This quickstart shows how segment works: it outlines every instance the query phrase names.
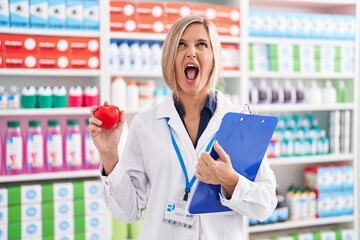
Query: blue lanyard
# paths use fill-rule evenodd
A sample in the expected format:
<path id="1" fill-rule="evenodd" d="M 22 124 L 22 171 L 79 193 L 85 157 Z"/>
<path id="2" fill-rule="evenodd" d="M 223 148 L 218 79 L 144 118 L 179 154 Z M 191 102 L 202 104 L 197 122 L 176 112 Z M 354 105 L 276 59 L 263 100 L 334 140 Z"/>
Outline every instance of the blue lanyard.
<path id="1" fill-rule="evenodd" d="M 168 124 L 169 129 L 172 142 L 174 148 L 178 157 L 181 167 L 185 177 L 186 182 L 185 189 L 185 194 L 183 200 L 186 201 L 187 201 L 188 197 L 188 195 L 196 179 L 196 176 L 194 175 L 191 180 L 190 182 L 189 179 L 182 156 L 175 139 L 172 132 L 170 125 Z M 216 133 L 210 141 L 206 148 L 206 152 L 209 152 L 212 145 L 215 140 L 216 136 Z M 169 120 L 169 118 L 167 118 L 167 123 Z"/>

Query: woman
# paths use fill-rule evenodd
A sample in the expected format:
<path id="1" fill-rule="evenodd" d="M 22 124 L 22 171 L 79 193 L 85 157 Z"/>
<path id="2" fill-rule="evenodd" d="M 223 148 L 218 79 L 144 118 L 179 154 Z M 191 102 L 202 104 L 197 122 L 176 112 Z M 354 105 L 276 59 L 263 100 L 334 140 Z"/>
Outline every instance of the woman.
<path id="1" fill-rule="evenodd" d="M 102 178 L 105 188 L 105 201 L 112 214 L 123 222 L 132 222 L 141 219 L 143 210 L 146 210 L 139 239 L 243 239 L 243 216 L 264 220 L 272 213 L 276 205 L 275 188 L 275 177 L 265 158 L 253 183 L 233 170 L 229 156 L 215 140 L 214 147 L 220 157 L 215 162 L 205 150 L 211 146 L 211 141 L 219 127 L 224 114 L 230 111 L 240 111 L 239 107 L 234 106 L 215 90 L 221 64 L 220 44 L 215 27 L 210 21 L 198 16 L 188 16 L 177 21 L 169 31 L 164 43 L 162 58 L 162 70 L 165 81 L 172 90 L 172 94 L 161 104 L 138 114 L 132 121 L 123 153 L 119 157 L 117 149 L 124 122 L 124 114 L 115 128 L 110 130 L 101 128 L 101 121 L 93 116 L 97 106 L 91 107 L 92 115 L 89 128 L 91 136 L 101 155 L 102 163 Z M 188 199 L 193 193 L 192 182 L 194 174 L 201 182 L 216 184 L 221 184 L 221 203 L 231 209 L 237 214 L 227 215 L 221 214 L 188 216 L 182 211 L 173 214 L 172 210 L 184 209 Z M 169 205 L 169 201 L 175 205 Z"/>

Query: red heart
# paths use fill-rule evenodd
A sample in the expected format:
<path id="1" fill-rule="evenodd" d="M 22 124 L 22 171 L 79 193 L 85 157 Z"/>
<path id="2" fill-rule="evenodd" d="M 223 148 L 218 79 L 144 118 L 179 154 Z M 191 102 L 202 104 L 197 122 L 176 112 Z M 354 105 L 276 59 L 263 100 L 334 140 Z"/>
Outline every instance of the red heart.
<path id="1" fill-rule="evenodd" d="M 114 105 L 100 105 L 95 111 L 94 113 L 95 117 L 101 120 L 102 121 L 102 125 L 104 128 L 109 129 L 113 128 L 118 122 L 121 116 L 121 113 L 118 107 Z"/>

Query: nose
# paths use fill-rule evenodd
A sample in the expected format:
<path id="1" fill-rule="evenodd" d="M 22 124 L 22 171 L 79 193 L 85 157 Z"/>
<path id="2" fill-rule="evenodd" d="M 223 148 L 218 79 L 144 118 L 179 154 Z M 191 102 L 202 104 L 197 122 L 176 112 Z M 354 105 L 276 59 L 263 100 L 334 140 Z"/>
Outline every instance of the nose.
<path id="1" fill-rule="evenodd" d="M 188 57 L 186 58 L 196 58 L 196 52 L 194 47 L 190 47 L 188 51 L 186 56 Z"/>

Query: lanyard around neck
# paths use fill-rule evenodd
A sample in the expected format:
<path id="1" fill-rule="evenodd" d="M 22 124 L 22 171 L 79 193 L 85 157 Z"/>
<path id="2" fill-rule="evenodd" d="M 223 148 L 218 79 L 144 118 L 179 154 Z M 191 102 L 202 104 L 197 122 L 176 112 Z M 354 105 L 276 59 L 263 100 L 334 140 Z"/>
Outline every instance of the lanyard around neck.
<path id="1" fill-rule="evenodd" d="M 170 125 L 168 124 L 169 129 L 172 143 L 177 155 L 183 172 L 185 177 L 185 194 L 183 200 L 186 201 L 187 201 L 188 197 L 188 195 L 196 179 L 196 176 L 194 175 L 191 180 L 190 182 L 189 179 L 186 168 L 185 169 L 185 164 L 183 159 L 179 148 L 177 144 L 171 129 Z M 205 151 L 208 152 L 209 152 L 212 145 L 215 140 L 216 136 L 216 133 L 212 138 L 207 146 Z M 167 124 L 169 120 L 169 118 L 168 117 L 167 120 Z"/>

